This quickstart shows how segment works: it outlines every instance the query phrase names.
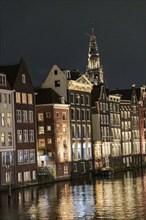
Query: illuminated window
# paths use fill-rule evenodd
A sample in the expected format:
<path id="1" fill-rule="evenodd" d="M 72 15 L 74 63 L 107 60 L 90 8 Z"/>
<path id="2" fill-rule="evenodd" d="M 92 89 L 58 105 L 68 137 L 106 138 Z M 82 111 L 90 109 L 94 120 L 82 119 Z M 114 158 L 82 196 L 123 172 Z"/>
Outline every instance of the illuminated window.
<path id="1" fill-rule="evenodd" d="M 80 104 L 80 98 L 79 94 L 76 94 L 76 104 Z"/>
<path id="2" fill-rule="evenodd" d="M 5 138 L 6 140 L 5 133 L 6 132 L 1 132 L 1 146 L 6 146 L 6 143 L 5 140 L 6 142 Z"/>
<path id="3" fill-rule="evenodd" d="M 67 174 L 68 174 L 68 165 L 64 165 L 64 175 Z"/>
<path id="4" fill-rule="evenodd" d="M 26 82 L 26 78 L 25 74 L 22 74 L 22 83 L 25 84 Z"/>
<path id="5" fill-rule="evenodd" d="M 13 165 L 14 163 L 14 156 L 13 152 L 2 152 L 2 164 L 3 166 L 8 165 Z"/>
<path id="6" fill-rule="evenodd" d="M 86 143 L 83 143 L 83 157 L 85 160 L 87 156 Z"/>
<path id="7" fill-rule="evenodd" d="M 10 132 L 8 132 L 8 146 L 12 146 L 12 133 Z"/>
<path id="8" fill-rule="evenodd" d="M 28 104 L 33 104 L 32 94 L 28 94 Z"/>
<path id="9" fill-rule="evenodd" d="M 87 137 L 90 138 L 91 138 L 91 126 L 89 125 L 87 125 Z"/>
<path id="10" fill-rule="evenodd" d="M 25 104 L 27 103 L 26 93 L 22 93 L 22 103 Z"/>
<path id="11" fill-rule="evenodd" d="M 28 112 L 29 116 L 28 114 L 29 119 L 29 123 L 33 123 L 33 111 L 30 111 Z"/>
<path id="12" fill-rule="evenodd" d="M 39 126 L 38 129 L 39 129 L 38 133 L 40 134 L 44 134 L 44 126 Z"/>
<path id="13" fill-rule="evenodd" d="M 49 124 L 47 127 L 47 131 L 51 131 L 51 126 Z"/>
<path id="14" fill-rule="evenodd" d="M 36 171 L 34 169 L 32 172 L 32 179 L 35 180 L 36 180 Z"/>
<path id="15" fill-rule="evenodd" d="M 28 142 L 28 130 L 23 130 L 23 140 L 24 142 Z"/>
<path id="16" fill-rule="evenodd" d="M 19 172 L 18 175 L 18 182 L 22 182 L 22 172 Z"/>
<path id="17" fill-rule="evenodd" d="M 6 75 L 4 74 L 0 74 L 0 85 L 6 85 Z"/>
<path id="18" fill-rule="evenodd" d="M 67 131 L 66 126 L 66 124 L 63 124 L 62 128 L 63 126 L 63 132 L 65 133 Z"/>
<path id="19" fill-rule="evenodd" d="M 44 121 L 44 117 L 43 113 L 38 113 L 38 121 Z"/>
<path id="20" fill-rule="evenodd" d="M 35 163 L 35 150 L 34 149 L 30 149 L 30 163 Z"/>
<path id="21" fill-rule="evenodd" d="M 23 162 L 23 150 L 18 150 L 18 164 L 22 164 Z"/>
<path id="22" fill-rule="evenodd" d="M 24 179 L 25 183 L 26 181 L 30 181 L 31 179 L 31 175 L 30 171 L 26 171 L 28 172 L 24 172 Z"/>
<path id="23" fill-rule="evenodd" d="M 16 110 L 16 120 L 18 123 L 23 121 L 22 120 L 21 110 Z"/>
<path id="24" fill-rule="evenodd" d="M 34 142 L 34 130 L 29 130 L 29 140 L 30 142 Z"/>
<path id="25" fill-rule="evenodd" d="M 17 130 L 17 141 L 18 143 L 22 143 L 22 130 Z"/>
<path id="26" fill-rule="evenodd" d="M 1 116 L 1 126 L 4 127 L 5 125 L 5 114 L 3 113 L 0 114 Z"/>
<path id="27" fill-rule="evenodd" d="M 88 143 L 88 157 L 91 158 L 92 157 L 91 144 L 92 143 Z"/>
<path id="28" fill-rule="evenodd" d="M 27 110 L 23 110 L 23 122 L 26 123 L 28 122 Z"/>
<path id="29" fill-rule="evenodd" d="M 52 144 L 52 139 L 50 138 L 47 139 L 47 144 Z"/>
<path id="30" fill-rule="evenodd" d="M 81 159 L 81 143 L 78 143 L 78 150 L 77 148 L 78 152 L 78 159 Z"/>
<path id="31" fill-rule="evenodd" d="M 45 139 L 38 139 L 38 144 L 39 148 L 44 148 L 45 146 Z"/>
<path id="32" fill-rule="evenodd" d="M 24 150 L 24 163 L 29 163 L 29 150 Z"/>
<path id="33" fill-rule="evenodd" d="M 76 159 L 77 159 L 76 146 L 76 144 L 74 143 L 72 143 L 72 154 L 73 160 Z"/>
<path id="34" fill-rule="evenodd" d="M 7 113 L 7 126 L 10 127 L 11 125 L 11 121 L 12 117 L 11 119 L 11 113 Z"/>

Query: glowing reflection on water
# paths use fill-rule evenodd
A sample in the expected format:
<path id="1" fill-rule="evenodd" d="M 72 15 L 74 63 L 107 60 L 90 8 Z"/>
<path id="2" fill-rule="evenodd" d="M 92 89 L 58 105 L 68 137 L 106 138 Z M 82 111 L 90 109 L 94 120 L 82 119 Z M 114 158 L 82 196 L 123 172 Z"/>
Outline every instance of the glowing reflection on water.
<path id="1" fill-rule="evenodd" d="M 18 219 L 23 220 L 67 220 L 104 219 L 121 219 L 125 220 L 132 219 L 146 219 L 146 173 L 142 175 L 134 174 L 128 172 L 120 177 L 116 176 L 112 179 L 97 179 L 91 184 L 89 184 L 88 180 L 77 180 L 73 182 L 60 182 L 52 185 L 22 189 L 12 192 L 11 204 L 8 204 L 7 193 L 0 193 L 0 220 Z"/>

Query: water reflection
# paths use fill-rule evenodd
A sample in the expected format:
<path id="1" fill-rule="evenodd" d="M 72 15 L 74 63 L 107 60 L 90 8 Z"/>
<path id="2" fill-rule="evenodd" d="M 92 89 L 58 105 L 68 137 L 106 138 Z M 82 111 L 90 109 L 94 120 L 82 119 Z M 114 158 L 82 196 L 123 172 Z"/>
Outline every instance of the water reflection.
<path id="1" fill-rule="evenodd" d="M 0 220 L 7 220 L 11 219 L 22 220 L 48 220 L 46 219 L 55 220 L 69 220 L 78 219 L 82 220 L 86 219 L 121 219 L 125 220 L 132 219 L 146 219 L 146 172 L 142 173 L 141 171 L 138 171 L 134 173 L 129 172 L 117 175 L 112 179 L 95 179 L 93 183 L 89 184 L 88 180 L 81 180 L 70 182 L 62 182 L 51 185 L 21 189 L 16 191 L 12 192 L 12 196 L 10 204 L 8 202 L 7 192 L 0 194 Z"/>

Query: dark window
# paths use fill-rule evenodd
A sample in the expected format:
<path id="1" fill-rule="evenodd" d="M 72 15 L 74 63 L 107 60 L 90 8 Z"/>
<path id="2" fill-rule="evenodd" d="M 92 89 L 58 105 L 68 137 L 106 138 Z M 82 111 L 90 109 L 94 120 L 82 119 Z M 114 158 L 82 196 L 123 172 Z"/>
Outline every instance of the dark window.
<path id="1" fill-rule="evenodd" d="M 58 73 L 58 71 L 56 70 L 54 70 L 54 75 L 57 75 Z"/>
<path id="2" fill-rule="evenodd" d="M 76 96 L 76 104 L 80 104 L 80 97 L 78 93 Z"/>
<path id="3" fill-rule="evenodd" d="M 56 80 L 55 83 L 55 87 L 60 87 L 60 80 Z"/>
<path id="4" fill-rule="evenodd" d="M 73 103 L 74 103 L 74 94 L 70 94 L 70 102 Z"/>

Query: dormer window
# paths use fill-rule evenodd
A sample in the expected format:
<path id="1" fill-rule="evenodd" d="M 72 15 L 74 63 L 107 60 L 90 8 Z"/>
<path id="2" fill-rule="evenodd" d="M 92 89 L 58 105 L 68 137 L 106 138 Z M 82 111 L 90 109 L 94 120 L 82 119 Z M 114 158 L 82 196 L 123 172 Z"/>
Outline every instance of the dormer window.
<path id="1" fill-rule="evenodd" d="M 22 74 L 22 83 L 25 84 L 26 82 L 26 78 L 25 74 Z"/>
<path id="2" fill-rule="evenodd" d="M 4 74 L 0 74 L 0 85 L 4 85 L 5 87 L 6 83 L 6 75 Z"/>

